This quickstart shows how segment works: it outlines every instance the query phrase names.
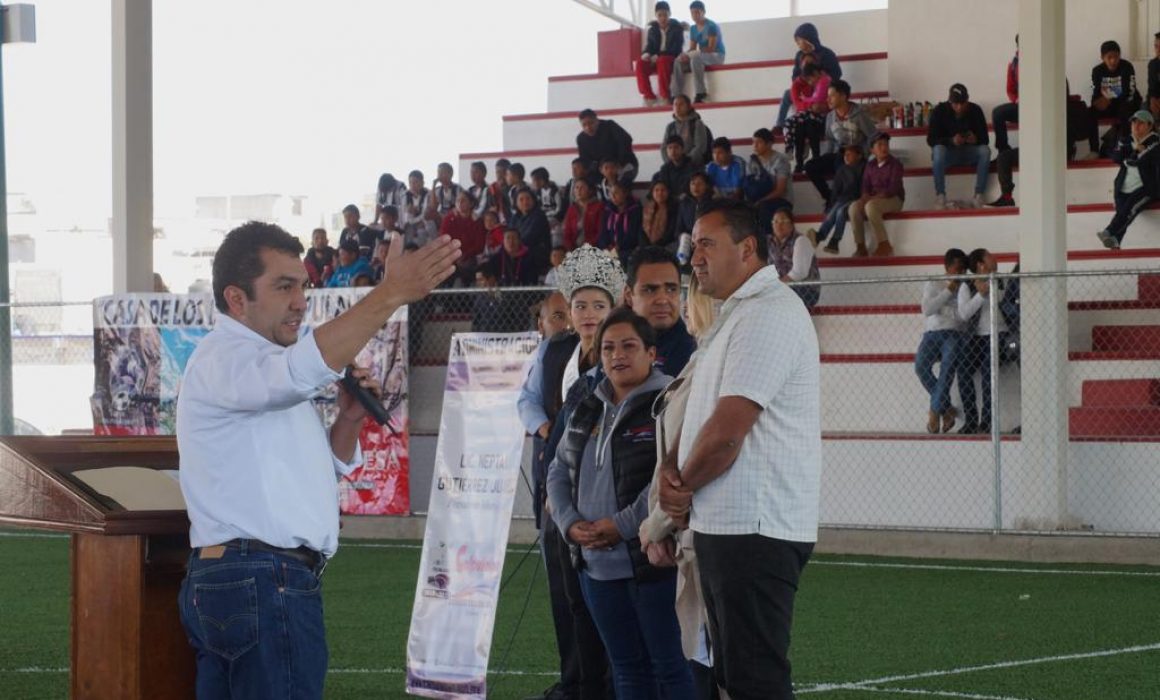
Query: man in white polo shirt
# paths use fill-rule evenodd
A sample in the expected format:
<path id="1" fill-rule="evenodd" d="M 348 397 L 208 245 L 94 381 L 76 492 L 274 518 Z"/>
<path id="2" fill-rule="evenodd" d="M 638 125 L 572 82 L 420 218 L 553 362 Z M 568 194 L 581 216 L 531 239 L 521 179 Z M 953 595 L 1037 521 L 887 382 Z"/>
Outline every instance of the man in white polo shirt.
<path id="1" fill-rule="evenodd" d="M 203 339 L 189 359 L 178 400 L 177 425 L 181 487 L 188 509 L 192 552 L 178 602 L 183 624 L 197 657 L 197 695 L 198 699 L 321 699 L 328 661 L 319 575 L 339 544 L 337 477 L 362 463 L 357 437 L 367 411 L 343 388 L 338 397 L 339 414 L 328 435 L 309 399 L 341 377 L 344 369 L 399 306 L 422 298 L 453 273 L 460 246 L 445 236 L 406 256 L 406 265 L 395 264 L 402 252 L 402 237 L 392 239 L 386 280 L 336 319 L 299 335 L 306 307 L 307 274 L 300 257 L 304 250 L 299 240 L 275 225 L 252 221 L 228 233 L 214 258 L 213 288 L 218 314 L 215 328 Z M 355 370 L 363 387 L 378 390 L 363 370 Z"/>
<path id="2" fill-rule="evenodd" d="M 710 629 L 716 680 L 732 700 L 791 700 L 793 695 L 788 654 L 794 597 L 800 575 L 816 542 L 821 458 L 818 342 L 810 317 L 800 299 L 767 264 L 768 242 L 758 232 L 753 210 L 743 203 L 719 201 L 709 205 L 694 225 L 692 266 L 703 291 L 724 303 L 717 321 L 701 341 L 676 459 L 663 465 L 659 499 L 666 513 L 692 529 Z"/>

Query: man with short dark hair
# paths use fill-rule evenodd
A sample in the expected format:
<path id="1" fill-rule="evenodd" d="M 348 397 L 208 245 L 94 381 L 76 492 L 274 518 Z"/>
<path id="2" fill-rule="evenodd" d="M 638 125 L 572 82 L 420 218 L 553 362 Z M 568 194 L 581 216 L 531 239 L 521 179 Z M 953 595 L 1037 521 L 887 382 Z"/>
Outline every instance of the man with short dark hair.
<path id="1" fill-rule="evenodd" d="M 325 228 L 315 228 L 312 233 L 312 246 L 306 253 L 304 257 L 304 265 L 309 277 L 310 286 L 316 288 L 323 287 L 333 270 L 336 254 L 336 250 L 328 244 L 327 232 Z"/>
<path id="2" fill-rule="evenodd" d="M 706 18 L 705 5 L 701 0 L 695 0 L 690 5 L 690 13 L 693 21 L 689 28 L 690 43 L 688 50 L 680 55 L 674 64 L 672 94 L 683 93 L 684 77 L 687 71 L 691 70 L 694 76 L 695 90 L 694 103 L 701 103 L 707 100 L 708 95 L 705 77 L 705 67 L 725 63 L 725 46 L 720 28 L 715 22 Z"/>
<path id="3" fill-rule="evenodd" d="M 716 682 L 733 700 L 790 700 L 794 697 L 788 656 L 794 599 L 801 573 L 813 550 L 818 524 L 821 456 L 819 349 L 810 315 L 795 292 L 779 280 L 777 270 L 768 265 L 767 239 L 759 234 L 751 206 L 722 199 L 709 204 L 694 227 L 692 266 L 704 293 L 724 302 L 714 326 L 702 340 L 689 392 L 677 450 L 670 451 L 660 466 L 658 502 L 678 527 L 692 529 L 713 651 Z"/>
<path id="4" fill-rule="evenodd" d="M 629 257 L 624 302 L 638 315 L 646 319 L 657 334 L 657 354 L 653 365 L 665 374 L 674 377 L 680 374 L 696 349 L 696 341 L 688 331 L 680 314 L 681 302 L 681 282 L 679 264 L 674 254 L 659 246 L 645 246 L 637 248 Z"/>
<path id="5" fill-rule="evenodd" d="M 432 186 L 428 208 L 433 221 L 435 221 L 437 226 L 441 223 L 443 217 L 455 208 L 457 199 L 462 188 L 452 180 L 454 171 L 450 163 L 442 162 L 437 167 L 437 177 Z"/>
<path id="6" fill-rule="evenodd" d="M 198 698 L 286 698 L 321 700 L 328 667 L 320 575 L 338 547 L 339 519 L 337 479 L 363 463 L 357 440 L 367 413 L 354 395 L 339 387 L 336 418 L 328 433 L 310 399 L 336 382 L 355 357 L 400 306 L 422 299 L 454 270 L 458 246 L 444 238 L 407 257 L 407 265 L 398 265 L 403 241 L 392 241 L 389 278 L 336 318 L 308 331 L 301 330 L 307 306 L 301 242 L 275 225 L 251 221 L 228 233 L 213 260 L 213 292 L 218 313 L 214 329 L 202 339 L 187 362 L 178 401 L 176 433 L 180 459 L 179 479 L 190 522 L 191 553 L 178 601 L 183 626 L 196 655 Z M 378 385 L 364 368 L 351 371 L 361 387 L 377 395 Z"/>
<path id="7" fill-rule="evenodd" d="M 501 158 L 496 161 L 495 168 L 495 180 L 491 183 L 489 190 L 501 224 L 507 224 L 512 212 L 506 195 L 508 190 L 507 177 L 507 172 L 511 162 L 505 158 Z"/>
<path id="8" fill-rule="evenodd" d="M 476 161 L 471 164 L 470 168 L 471 186 L 467 189 L 476 203 L 473 213 L 474 218 L 481 220 L 485 212 L 491 209 L 495 209 L 495 203 L 487 179 L 487 165 L 481 161 Z"/>
<path id="9" fill-rule="evenodd" d="M 600 120 L 593 109 L 584 109 L 578 115 L 582 130 L 576 138 L 579 157 L 587 164 L 590 171 L 597 170 L 606 159 L 617 163 L 619 181 L 630 186 L 634 180 L 639 168 L 639 162 L 633 151 L 633 137 L 613 120 Z"/>
<path id="10" fill-rule="evenodd" d="M 649 76 L 656 71 L 660 99 L 666 103 L 671 100 L 671 83 L 674 60 L 681 54 L 684 31 L 679 22 L 671 21 L 671 10 L 668 2 L 661 0 L 654 5 L 655 20 L 648 24 L 645 49 L 635 63 L 635 71 L 639 90 L 645 102 L 645 106 L 651 106 L 657 101 L 657 97 L 651 87 Z"/>
<path id="11" fill-rule="evenodd" d="M 1102 42 L 1100 49 L 1101 62 L 1092 68 L 1091 75 L 1092 94 L 1090 103 L 1089 138 L 1090 158 L 1100 154 L 1099 119 L 1113 116 L 1117 120 L 1113 137 L 1108 139 L 1108 152 L 1104 154 L 1110 157 L 1110 152 L 1130 131 L 1130 120 L 1133 113 L 1139 109 L 1141 98 L 1137 89 L 1134 65 L 1130 61 L 1122 61 L 1120 44 L 1113 40 Z"/>
<path id="12" fill-rule="evenodd" d="M 325 285 L 329 288 L 351 287 L 359 275 L 371 273 L 371 267 L 369 261 L 361 256 L 359 244 L 352 238 L 348 238 L 340 243 L 337 255 L 337 264 L 327 281 Z"/>
<path id="13" fill-rule="evenodd" d="M 693 174 L 700 170 L 695 163 L 685 154 L 684 141 L 679 135 L 673 134 L 666 138 L 665 146 L 666 158 L 659 171 L 652 177 L 652 182 L 663 182 L 668 186 L 671 198 L 678 200 L 683 199 L 688 192 L 688 183 Z"/>
<path id="14" fill-rule="evenodd" d="M 354 240 L 359 248 L 359 256 L 369 260 L 375 243 L 379 236 L 378 232 L 361 223 L 361 216 L 359 208 L 353 204 L 347 204 L 342 211 L 344 222 L 344 227 L 340 234 L 339 245 L 348 240 Z"/>
<path id="15" fill-rule="evenodd" d="M 409 173 L 407 190 L 403 193 L 402 206 L 400 212 L 400 225 L 404 231 L 406 244 L 421 246 L 434 237 L 438 230 L 437 224 L 428 217 L 428 209 L 429 191 L 424 185 L 424 174 L 418 170 L 414 170 Z"/>
<path id="16" fill-rule="evenodd" d="M 950 87 L 947 101 L 939 104 L 932 110 L 927 138 L 928 143 L 932 148 L 932 165 L 936 196 L 935 209 L 946 209 L 947 204 L 945 174 L 948 168 L 955 166 L 976 166 L 974 195 L 970 205 L 974 208 L 982 208 L 990 161 L 989 137 L 986 119 L 981 108 L 970 101 L 967 89 L 962 83 L 956 83 Z"/>

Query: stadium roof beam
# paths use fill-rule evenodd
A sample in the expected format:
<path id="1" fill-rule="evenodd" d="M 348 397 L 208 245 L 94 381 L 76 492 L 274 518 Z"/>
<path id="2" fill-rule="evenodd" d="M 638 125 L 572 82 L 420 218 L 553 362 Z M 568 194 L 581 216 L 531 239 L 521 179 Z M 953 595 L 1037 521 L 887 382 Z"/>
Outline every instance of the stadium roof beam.
<path id="1" fill-rule="evenodd" d="M 648 7 L 648 0 L 572 0 L 578 4 L 617 22 L 626 27 L 639 28 L 646 25 L 650 15 L 647 11 Z M 630 14 L 626 17 L 622 12 L 627 9 Z"/>

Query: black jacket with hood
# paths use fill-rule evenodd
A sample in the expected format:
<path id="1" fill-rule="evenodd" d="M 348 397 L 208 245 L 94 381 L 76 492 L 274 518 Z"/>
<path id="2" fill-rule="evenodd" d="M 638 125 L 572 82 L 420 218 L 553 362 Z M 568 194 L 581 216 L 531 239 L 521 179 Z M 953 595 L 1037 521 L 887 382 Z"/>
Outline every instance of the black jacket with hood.
<path id="1" fill-rule="evenodd" d="M 797 28 L 794 33 L 794 39 L 800 38 L 804 39 L 814 46 L 813 54 L 822 70 L 833 80 L 841 79 L 842 73 L 841 68 L 836 54 L 830 49 L 821 44 L 817 28 L 811 23 L 804 23 Z M 792 78 L 796 79 L 801 73 L 801 61 L 804 52 L 799 50 L 795 55 L 792 73 Z"/>
<path id="2" fill-rule="evenodd" d="M 680 23 L 674 20 L 670 21 L 664 32 L 666 38 L 665 49 L 661 50 L 662 31 L 658 21 L 654 20 L 648 24 L 646 43 L 643 53 L 653 56 L 661 55 L 676 56 L 682 53 L 682 46 L 684 38 L 684 32 Z"/>

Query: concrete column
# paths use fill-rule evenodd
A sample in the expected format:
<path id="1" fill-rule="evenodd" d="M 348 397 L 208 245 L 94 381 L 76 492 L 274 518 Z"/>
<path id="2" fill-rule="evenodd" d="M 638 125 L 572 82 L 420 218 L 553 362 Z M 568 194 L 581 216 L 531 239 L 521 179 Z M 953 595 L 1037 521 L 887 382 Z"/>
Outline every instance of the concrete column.
<path id="1" fill-rule="evenodd" d="M 1008 527 L 1050 529 L 1068 526 L 1067 483 L 1069 448 L 1068 434 L 1067 285 L 1063 279 L 1024 280 L 1021 286 L 1021 443 L 1004 449 L 1004 454 L 1022 453 L 1003 474 L 1007 500 L 1005 520 Z M 1020 177 L 1015 196 L 1020 206 L 1020 263 L 1023 272 L 1064 271 L 1067 265 L 1065 58 L 1065 3 L 1057 0 L 1019 0 L 1020 45 Z"/>
<path id="2" fill-rule="evenodd" d="M 112 0 L 112 134 L 113 194 L 112 222 L 114 289 L 116 293 L 153 291 L 153 247 L 152 0 Z"/>

